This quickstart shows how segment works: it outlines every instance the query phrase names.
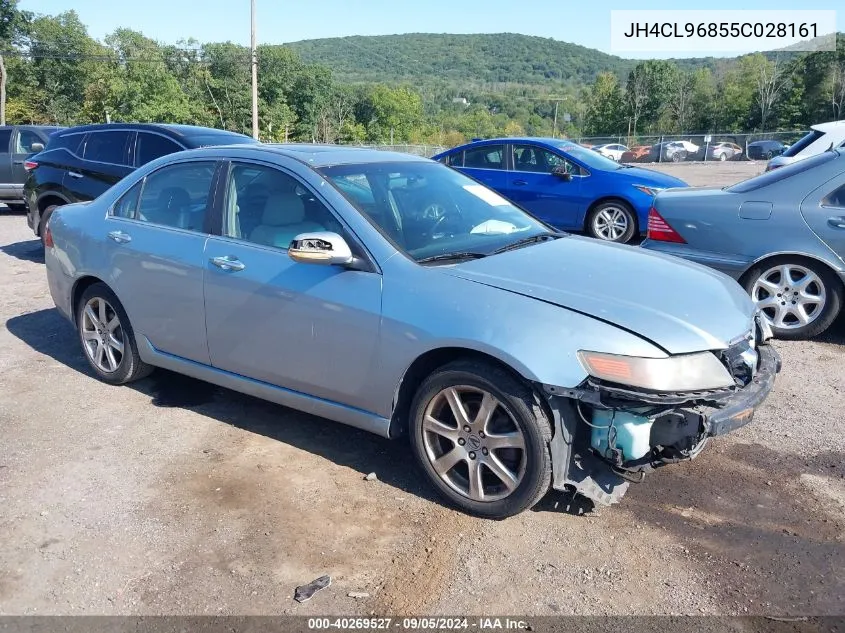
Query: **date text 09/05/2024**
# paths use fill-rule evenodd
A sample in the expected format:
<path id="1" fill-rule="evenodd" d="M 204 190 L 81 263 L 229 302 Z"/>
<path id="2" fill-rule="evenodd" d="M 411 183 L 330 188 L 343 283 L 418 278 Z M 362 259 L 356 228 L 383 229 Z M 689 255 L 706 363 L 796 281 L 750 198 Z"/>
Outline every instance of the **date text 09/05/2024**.
<path id="1" fill-rule="evenodd" d="M 818 25 L 814 23 L 756 22 L 711 22 L 707 23 L 647 22 L 632 22 L 627 30 L 623 31 L 623 36 L 627 38 L 653 37 L 658 38 L 689 38 L 693 37 L 726 38 L 792 38 L 796 37 L 807 38 L 813 38 L 818 37 Z"/>
<path id="2" fill-rule="evenodd" d="M 409 617 L 401 618 L 379 617 L 314 617 L 307 620 L 308 629 L 319 630 L 341 629 L 346 630 L 375 630 L 380 629 L 389 630 L 394 629 L 419 631 L 434 630 L 507 630 L 522 631 L 529 630 L 529 622 L 516 618 L 486 617 L 473 618 L 455 617 Z"/>

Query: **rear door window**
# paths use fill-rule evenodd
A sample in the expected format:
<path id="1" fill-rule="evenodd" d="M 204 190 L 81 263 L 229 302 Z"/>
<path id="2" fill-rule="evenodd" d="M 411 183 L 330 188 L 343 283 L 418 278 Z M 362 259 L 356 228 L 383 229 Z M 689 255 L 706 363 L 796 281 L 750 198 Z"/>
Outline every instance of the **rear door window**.
<path id="1" fill-rule="evenodd" d="M 504 153 L 504 145 L 486 145 L 481 147 L 469 148 L 464 151 L 464 160 L 463 167 L 468 168 L 505 170 Z"/>
<path id="2" fill-rule="evenodd" d="M 160 135 L 144 132 L 139 132 L 136 144 L 136 166 L 141 166 L 160 157 L 177 152 L 182 150 L 183 148 L 175 142 Z"/>
<path id="3" fill-rule="evenodd" d="M 128 147 L 131 131 L 98 131 L 90 133 L 85 145 L 84 156 L 85 160 L 120 165 L 129 165 Z"/>
<path id="4" fill-rule="evenodd" d="M 825 135 L 823 132 L 817 130 L 813 130 L 787 149 L 783 154 L 783 156 L 790 157 L 794 156 L 808 147 L 814 142 Z"/>

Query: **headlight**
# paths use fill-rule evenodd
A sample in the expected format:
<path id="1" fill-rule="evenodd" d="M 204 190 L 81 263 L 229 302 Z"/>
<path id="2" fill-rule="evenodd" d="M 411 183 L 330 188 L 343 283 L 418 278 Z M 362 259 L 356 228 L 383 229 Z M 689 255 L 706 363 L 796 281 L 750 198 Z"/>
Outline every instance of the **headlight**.
<path id="1" fill-rule="evenodd" d="M 583 350 L 578 352 L 578 357 L 582 365 L 589 375 L 607 381 L 657 391 L 692 391 L 724 388 L 734 386 L 735 382 L 725 366 L 711 352 L 705 352 L 654 359 L 609 354 Z"/>
<path id="2" fill-rule="evenodd" d="M 635 188 L 649 196 L 654 196 L 665 188 L 662 187 L 657 187 L 642 185 L 633 185 Z"/>

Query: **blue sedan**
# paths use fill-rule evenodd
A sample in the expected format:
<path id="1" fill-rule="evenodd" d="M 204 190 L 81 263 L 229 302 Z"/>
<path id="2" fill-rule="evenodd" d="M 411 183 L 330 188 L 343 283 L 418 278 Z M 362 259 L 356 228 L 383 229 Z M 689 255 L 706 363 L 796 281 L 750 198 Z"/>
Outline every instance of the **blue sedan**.
<path id="1" fill-rule="evenodd" d="M 751 299 L 730 277 L 680 259 L 555 231 L 472 179 L 425 158 L 369 150 L 318 146 L 239 145 L 178 152 L 142 166 L 92 202 L 59 206 L 45 227 L 45 261 L 50 292 L 60 312 L 74 324 L 81 349 L 94 375 L 114 386 L 141 379 L 158 366 L 392 438 L 406 433 L 420 472 L 451 504 L 482 517 L 503 518 L 531 507 L 551 488 L 576 490 L 599 503 L 615 503 L 645 471 L 697 457 L 709 439 L 743 425 L 772 388 L 780 361 Z"/>
<path id="2" fill-rule="evenodd" d="M 591 150 L 567 140 L 529 137 L 493 139 L 473 142 L 434 156 L 435 160 L 457 169 L 495 190 L 545 222 L 560 229 L 582 231 L 601 240 L 625 243 L 630 241 L 638 234 L 645 234 L 651 202 L 655 194 L 663 189 L 688 186 L 684 181 L 652 170 L 620 164 Z"/>

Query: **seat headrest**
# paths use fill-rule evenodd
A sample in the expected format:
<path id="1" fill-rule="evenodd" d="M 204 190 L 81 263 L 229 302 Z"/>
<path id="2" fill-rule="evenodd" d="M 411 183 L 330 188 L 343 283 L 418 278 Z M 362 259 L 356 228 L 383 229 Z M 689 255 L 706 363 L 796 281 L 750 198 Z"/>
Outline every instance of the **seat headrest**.
<path id="1" fill-rule="evenodd" d="M 168 187 L 161 191 L 158 198 L 159 206 L 163 209 L 171 210 L 174 209 L 181 209 L 190 205 L 191 201 L 190 196 L 186 190 L 179 187 Z"/>
<path id="2" fill-rule="evenodd" d="M 304 220 L 305 214 L 305 209 L 301 198 L 294 193 L 274 193 L 269 196 L 264 207 L 261 224 L 272 226 L 280 226 L 300 223 Z"/>

